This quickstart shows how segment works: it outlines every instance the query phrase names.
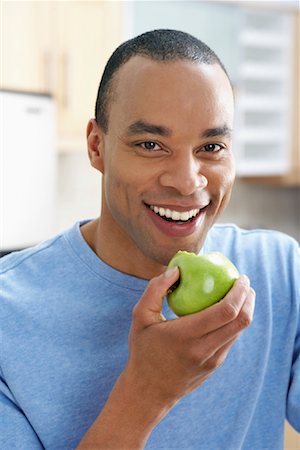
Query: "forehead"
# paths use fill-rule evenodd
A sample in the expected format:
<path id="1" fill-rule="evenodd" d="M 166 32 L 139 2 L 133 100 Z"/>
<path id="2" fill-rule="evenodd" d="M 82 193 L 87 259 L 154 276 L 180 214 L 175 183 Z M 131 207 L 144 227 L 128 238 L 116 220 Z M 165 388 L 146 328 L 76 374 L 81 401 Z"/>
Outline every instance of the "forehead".
<path id="1" fill-rule="evenodd" d="M 233 96 L 230 82 L 221 67 L 217 64 L 210 65 L 183 60 L 167 62 L 156 61 L 142 56 L 135 56 L 123 65 L 116 74 L 113 84 L 113 101 L 111 102 L 110 113 L 111 118 L 117 119 L 119 115 L 123 115 L 122 121 L 133 120 L 143 118 L 154 121 L 166 122 L 170 116 L 177 117 L 193 118 L 198 115 L 224 122 L 224 120 L 231 122 L 233 113 Z"/>

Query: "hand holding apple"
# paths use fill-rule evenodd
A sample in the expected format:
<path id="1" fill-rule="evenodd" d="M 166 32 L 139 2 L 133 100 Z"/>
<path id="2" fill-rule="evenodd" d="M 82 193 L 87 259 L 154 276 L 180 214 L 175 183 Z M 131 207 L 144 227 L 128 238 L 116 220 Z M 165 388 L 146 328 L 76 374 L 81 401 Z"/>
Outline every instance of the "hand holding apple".
<path id="1" fill-rule="evenodd" d="M 239 273 L 237 269 L 226 256 L 218 252 L 214 252 L 199 256 L 194 253 L 183 251 L 178 251 L 174 256 L 169 263 L 168 268 L 178 266 L 180 273 L 179 285 L 175 285 L 169 290 L 168 297 L 168 303 L 170 308 L 176 315 L 181 316 L 198 312 L 219 301 L 224 297 L 234 284 L 235 280 L 239 277 Z"/>

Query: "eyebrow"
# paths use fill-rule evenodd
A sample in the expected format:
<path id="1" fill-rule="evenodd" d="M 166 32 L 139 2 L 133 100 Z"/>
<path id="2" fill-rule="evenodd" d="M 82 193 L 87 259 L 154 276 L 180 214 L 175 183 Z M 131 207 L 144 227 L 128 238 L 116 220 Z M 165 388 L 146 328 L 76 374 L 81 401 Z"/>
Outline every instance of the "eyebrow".
<path id="1" fill-rule="evenodd" d="M 224 137 L 230 137 L 232 133 L 232 131 L 227 125 L 223 125 L 225 126 L 208 129 L 203 132 L 202 137 L 208 138 L 211 137 L 223 136 Z"/>
<path id="2" fill-rule="evenodd" d="M 166 127 L 158 125 L 152 124 L 139 120 L 139 121 L 132 123 L 127 129 L 127 133 L 130 135 L 138 134 L 143 133 L 147 133 L 159 135 L 164 136 L 170 136 L 172 133 L 170 129 Z"/>
<path id="3" fill-rule="evenodd" d="M 146 133 L 158 135 L 168 137 L 172 135 L 172 131 L 168 128 L 163 126 L 153 124 L 140 120 L 131 124 L 127 129 L 127 134 L 130 135 Z M 200 136 L 206 138 L 212 137 L 223 136 L 230 137 L 233 131 L 226 125 L 223 126 L 212 128 L 205 130 Z"/>

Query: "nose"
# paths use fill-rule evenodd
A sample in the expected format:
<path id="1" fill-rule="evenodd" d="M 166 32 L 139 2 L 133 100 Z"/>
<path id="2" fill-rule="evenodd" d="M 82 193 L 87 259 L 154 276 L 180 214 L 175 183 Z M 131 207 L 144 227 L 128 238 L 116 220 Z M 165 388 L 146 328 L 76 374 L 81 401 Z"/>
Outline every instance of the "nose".
<path id="1" fill-rule="evenodd" d="M 200 189 L 204 189 L 209 182 L 201 169 L 201 163 L 198 158 L 191 154 L 184 154 L 183 156 L 170 158 L 172 161 L 170 160 L 166 162 L 167 165 L 160 177 L 160 184 L 165 187 L 171 187 L 177 190 L 182 196 L 188 196 Z"/>

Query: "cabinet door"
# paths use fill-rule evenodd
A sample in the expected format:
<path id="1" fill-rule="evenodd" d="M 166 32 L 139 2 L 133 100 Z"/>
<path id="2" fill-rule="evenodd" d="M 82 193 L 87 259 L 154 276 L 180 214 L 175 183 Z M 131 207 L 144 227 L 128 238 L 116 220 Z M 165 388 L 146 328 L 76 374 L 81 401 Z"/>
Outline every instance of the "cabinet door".
<path id="1" fill-rule="evenodd" d="M 185 1 L 138 1 L 136 2 L 126 2 L 128 13 L 128 23 L 133 25 L 128 31 L 129 37 L 151 30 L 161 28 L 168 28 L 180 30 L 190 33 L 204 42 L 214 50 L 223 62 L 234 84 L 237 75 L 237 71 L 239 54 L 237 37 L 238 37 L 239 18 L 240 10 L 235 5 L 205 2 Z"/>
<path id="2" fill-rule="evenodd" d="M 121 15 L 119 2 L 57 2 L 57 35 L 56 39 L 57 77 L 57 85 L 56 94 L 58 105 L 58 116 L 60 143 L 61 150 L 75 150 L 83 144 L 86 126 L 89 119 L 94 116 L 94 108 L 99 82 L 106 62 L 112 51 L 121 41 Z"/>
<path id="3" fill-rule="evenodd" d="M 17 1 L 12 2 L 6 1 L 1 4 L 2 13 L 1 48 L 2 52 L 1 71 L 1 86 L 7 89 L 50 92 L 50 73 L 51 55 L 49 49 L 49 35 L 47 31 L 51 24 L 52 27 L 50 2 L 37 2 L 29 1 L 25 2 Z"/>
<path id="4" fill-rule="evenodd" d="M 0 204 L 1 228 L 1 245 L 4 250 L 20 249 L 37 243 L 54 233 L 55 196 L 56 192 L 55 184 L 56 158 L 54 150 L 55 138 L 55 114 L 52 97 L 43 95 L 33 95 L 15 92 L 0 92 L 1 113 L 1 167 Z"/>
<path id="5" fill-rule="evenodd" d="M 243 10 L 243 21 L 244 25 L 239 37 L 241 52 L 241 59 L 239 69 L 239 92 L 237 98 L 236 133 L 235 147 L 237 154 L 237 174 L 243 176 L 260 176 L 281 175 L 289 172 L 291 163 L 292 109 L 293 57 L 292 50 L 294 21 L 292 14 L 287 12 L 269 11 L 252 8 Z"/>

